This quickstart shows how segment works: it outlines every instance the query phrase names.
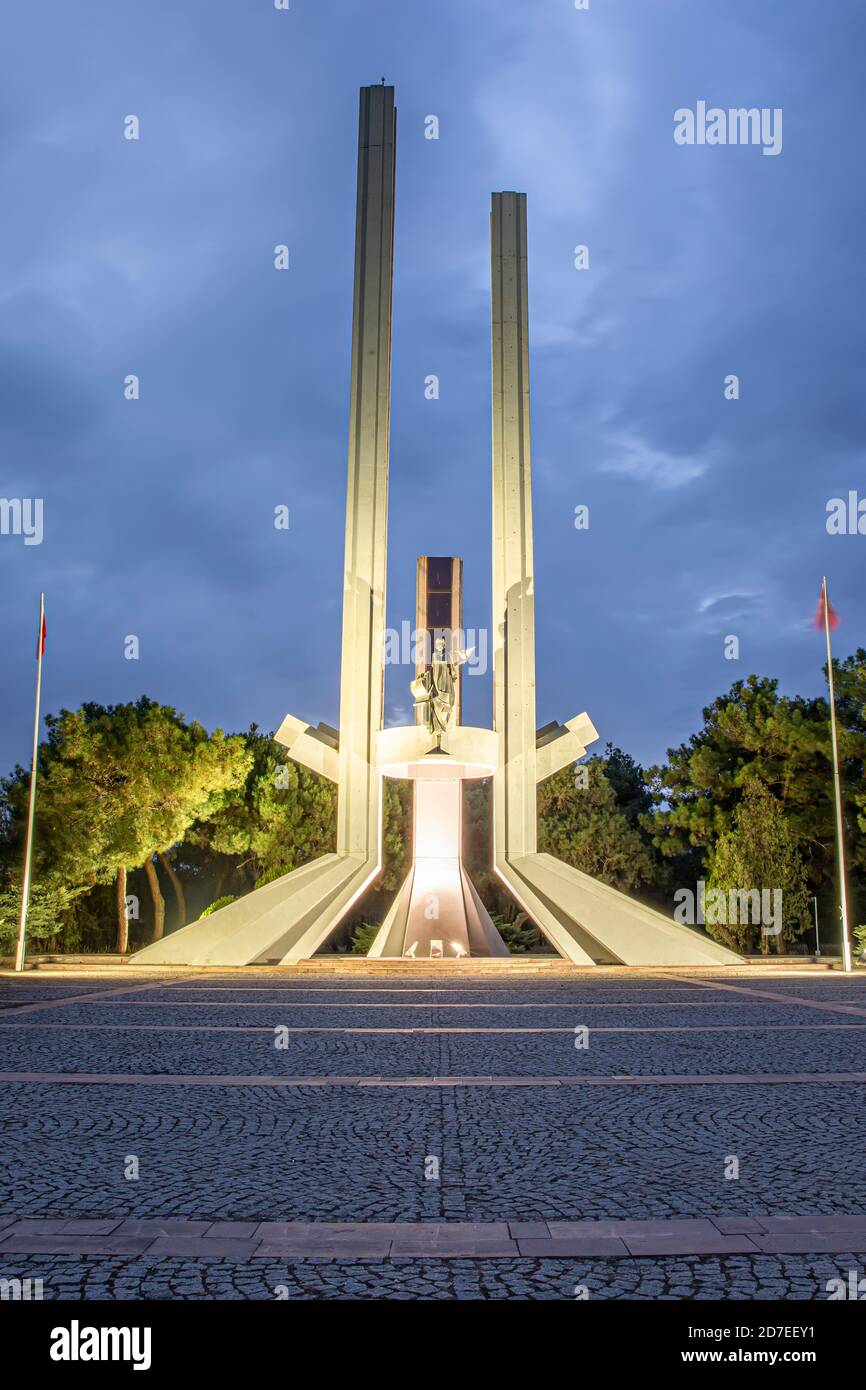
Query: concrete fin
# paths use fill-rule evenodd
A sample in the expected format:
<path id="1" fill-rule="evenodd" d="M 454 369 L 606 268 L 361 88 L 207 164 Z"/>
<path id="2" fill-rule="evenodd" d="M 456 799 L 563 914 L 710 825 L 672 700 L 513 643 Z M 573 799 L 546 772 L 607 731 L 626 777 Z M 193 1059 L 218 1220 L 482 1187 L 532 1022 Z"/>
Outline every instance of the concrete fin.
<path id="1" fill-rule="evenodd" d="M 740 956 L 692 928 L 675 922 L 661 913 L 577 870 L 548 854 L 536 854 L 514 860 L 509 867 L 555 919 L 561 930 L 582 944 L 593 943 L 610 959 L 626 965 L 705 965 L 742 963 Z"/>

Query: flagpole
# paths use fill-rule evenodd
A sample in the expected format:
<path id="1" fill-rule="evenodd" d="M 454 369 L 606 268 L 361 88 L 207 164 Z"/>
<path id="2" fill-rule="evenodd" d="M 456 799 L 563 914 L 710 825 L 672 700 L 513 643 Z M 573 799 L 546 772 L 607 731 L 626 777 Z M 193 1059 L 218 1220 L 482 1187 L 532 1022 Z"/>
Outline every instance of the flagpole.
<path id="1" fill-rule="evenodd" d="M 31 866 L 35 805 L 42 668 L 45 618 L 44 591 L 40 596 L 39 634 L 37 648 L 37 672 L 31 772 L 29 798 L 19 930 L 15 966 L 17 972 L 23 972 L 26 952 L 26 925 L 30 891 Z"/>
<path id="2" fill-rule="evenodd" d="M 839 765 L 833 665 L 831 648 L 829 603 L 826 576 L 823 576 L 822 593 L 827 654 L 831 725 L 831 735 L 833 759 L 836 829 L 842 932 L 843 967 L 846 972 L 851 972 L 852 964 L 849 934 L 844 841 L 844 830 Z"/>

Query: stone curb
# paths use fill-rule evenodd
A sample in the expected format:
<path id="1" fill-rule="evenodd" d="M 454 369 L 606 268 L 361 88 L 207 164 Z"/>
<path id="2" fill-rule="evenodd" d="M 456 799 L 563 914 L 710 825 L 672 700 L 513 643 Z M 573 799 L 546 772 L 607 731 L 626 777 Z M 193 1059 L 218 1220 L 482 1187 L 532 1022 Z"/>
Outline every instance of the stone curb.
<path id="1" fill-rule="evenodd" d="M 0 1084 L 211 1087 L 222 1088 L 262 1087 L 269 1088 L 335 1087 L 384 1088 L 441 1087 L 555 1087 L 591 1086 L 820 1085 L 866 1085 L 866 1072 L 828 1072 L 813 1073 L 691 1074 L 658 1074 L 558 1076 L 479 1076 L 427 1077 L 340 1076 L 217 1075 L 205 1074 L 50 1072 L 0 1072 Z"/>
<path id="2" fill-rule="evenodd" d="M 218 1222 L 180 1220 L 0 1218 L 0 1253 L 40 1255 L 73 1254 L 174 1256 L 194 1259 L 223 1258 L 244 1261 L 254 1258 L 336 1260 L 531 1258 L 638 1258 L 642 1256 L 784 1253 L 853 1253 L 866 1251 L 866 1214 L 798 1215 L 652 1220 L 465 1222 L 434 1223 Z"/>

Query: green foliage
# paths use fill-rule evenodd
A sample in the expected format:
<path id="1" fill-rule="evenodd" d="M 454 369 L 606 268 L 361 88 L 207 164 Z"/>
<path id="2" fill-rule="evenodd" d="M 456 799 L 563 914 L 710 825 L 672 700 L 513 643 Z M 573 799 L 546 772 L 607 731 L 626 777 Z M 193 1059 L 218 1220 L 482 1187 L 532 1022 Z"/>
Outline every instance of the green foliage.
<path id="1" fill-rule="evenodd" d="M 285 869 L 282 865 L 278 865 L 269 870 L 256 880 L 255 884 L 253 885 L 254 889 L 258 889 L 285 876 L 289 870 Z"/>
<path id="2" fill-rule="evenodd" d="M 621 891 L 632 891 L 652 882 L 654 875 L 653 860 L 637 826 L 618 805 L 614 786 L 608 777 L 606 761 L 596 756 L 584 764 L 588 775 L 587 787 L 575 786 L 575 770 L 571 765 L 541 783 L 538 791 L 539 849 Z M 639 804 L 629 790 L 628 796 L 637 817 Z"/>
<path id="3" fill-rule="evenodd" d="M 858 649 L 853 655 L 834 665 L 838 721 L 844 733 L 841 742 L 841 776 L 846 804 L 846 816 L 853 832 L 854 825 L 861 832 L 866 832 L 866 650 Z M 850 833 L 850 861 L 856 872 L 866 876 L 866 835 Z"/>
<path id="4" fill-rule="evenodd" d="M 64 883 L 58 873 L 46 873 L 32 885 L 28 909 L 27 934 L 30 946 L 40 950 L 54 949 L 59 941 L 64 941 L 64 949 L 75 950 L 78 944 L 74 931 L 74 906 L 87 890 L 83 887 L 73 888 Z M 9 872 L 0 891 L 0 954 L 13 954 L 19 930 L 21 895 L 20 875 L 16 881 Z"/>
<path id="5" fill-rule="evenodd" d="M 144 865 L 179 841 L 195 819 L 213 809 L 246 775 L 247 756 L 242 739 L 228 737 L 218 728 L 210 736 L 198 722 L 185 723 L 174 709 L 143 698 L 136 703 L 107 707 L 93 703 L 45 717 L 48 739 L 39 746 L 31 912 L 27 919 L 32 941 L 59 931 L 71 932 L 71 910 L 77 897 L 113 880 L 120 869 Z M 28 783 L 26 772 L 19 767 L 1 786 L 0 830 L 0 931 L 7 938 L 20 882 Z"/>
<path id="6" fill-rule="evenodd" d="M 199 920 L 208 916 L 237 900 L 236 895 L 228 894 L 217 899 L 199 913 Z"/>
<path id="7" fill-rule="evenodd" d="M 411 863 L 413 790 L 409 781 L 386 778 L 383 783 L 383 868 L 377 887 L 381 892 L 390 893 L 398 889 L 407 875 Z"/>
<path id="8" fill-rule="evenodd" d="M 493 855 L 492 830 L 492 779 L 486 778 L 464 783 L 463 808 L 463 835 L 462 852 L 465 863 L 471 864 L 473 872 L 490 867 Z"/>
<path id="9" fill-rule="evenodd" d="M 778 800 L 815 890 L 833 874 L 834 819 L 828 703 L 823 699 L 779 696 L 776 681 L 751 675 L 703 711 L 704 727 L 684 744 L 668 751 L 668 764 L 649 770 L 650 783 L 657 810 L 643 820 L 663 856 L 677 856 L 696 848 L 703 868 L 708 867 L 716 841 L 732 830 L 734 814 L 748 784 L 759 783 Z M 866 681 L 866 653 L 859 652 L 839 667 L 840 686 L 844 691 L 840 736 L 846 819 L 855 824 L 858 798 L 862 796 L 866 739 L 863 692 Z"/>
<path id="10" fill-rule="evenodd" d="M 782 891 L 782 929 L 772 938 L 750 921 L 714 923 L 708 917 L 707 929 L 710 934 L 737 949 L 752 950 L 757 940 L 762 952 L 768 952 L 772 940 L 781 954 L 785 943 L 793 940 L 810 927 L 810 903 L 804 864 L 796 845 L 795 835 L 778 801 L 758 781 L 747 783 L 743 799 L 734 812 L 731 830 L 721 835 L 714 850 L 708 887 L 728 893 L 732 890 L 755 890 Z"/>
<path id="11" fill-rule="evenodd" d="M 211 815 L 201 819 L 191 830 L 188 838 L 191 844 L 225 858 L 242 888 L 249 889 L 270 881 L 335 848 L 336 826 L 336 789 L 331 782 L 290 761 L 283 750 L 253 725 L 242 739 L 248 759 L 247 775 L 240 789 L 224 799 Z"/>
<path id="12" fill-rule="evenodd" d="M 489 914 L 493 917 L 511 920 L 518 910 L 498 876 L 493 872 L 493 840 L 492 835 L 493 815 L 492 802 L 493 784 L 491 778 L 464 783 L 462 814 L 462 852 L 465 866 Z"/>
<path id="13" fill-rule="evenodd" d="M 525 954 L 531 951 L 537 951 L 543 946 L 544 942 L 537 928 L 525 921 L 525 914 L 521 913 L 516 920 L 509 920 L 502 914 L 491 915 L 493 922 L 511 954 Z"/>
<path id="14" fill-rule="evenodd" d="M 378 925 L 372 924 L 365 924 L 355 927 L 351 940 L 350 953 L 356 955 L 367 955 L 380 929 Z"/>
<path id="15" fill-rule="evenodd" d="M 653 800 L 644 769 L 630 754 L 608 742 L 601 762 L 605 777 L 613 790 L 616 806 L 632 827 L 640 827 L 641 817 L 652 810 Z"/>

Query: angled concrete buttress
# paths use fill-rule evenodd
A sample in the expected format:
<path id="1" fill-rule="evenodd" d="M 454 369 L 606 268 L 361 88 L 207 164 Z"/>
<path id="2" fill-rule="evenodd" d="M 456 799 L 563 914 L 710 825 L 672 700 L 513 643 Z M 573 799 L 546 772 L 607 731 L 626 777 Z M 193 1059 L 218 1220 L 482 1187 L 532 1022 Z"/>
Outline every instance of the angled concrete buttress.
<path id="1" fill-rule="evenodd" d="M 392 300 L 395 187 L 395 111 L 393 86 L 362 87 L 360 97 L 356 233 L 339 734 L 321 725 L 316 729 L 288 715 L 277 735 L 295 760 L 338 782 L 337 849 L 147 947 L 132 957 L 135 964 L 239 965 L 310 958 L 380 870 L 381 782 L 376 749 L 383 713 Z"/>
<path id="2" fill-rule="evenodd" d="M 578 964 L 615 963 L 638 965 L 734 964 L 740 959 L 733 952 L 546 854 L 537 853 L 536 783 L 581 755 L 598 736 L 587 714 L 536 732 L 533 535 L 532 531 L 526 194 L 504 192 L 491 195 L 493 502 L 492 506 L 494 722 L 498 745 L 494 783 L 494 864 L 508 889 L 562 955 Z"/>

